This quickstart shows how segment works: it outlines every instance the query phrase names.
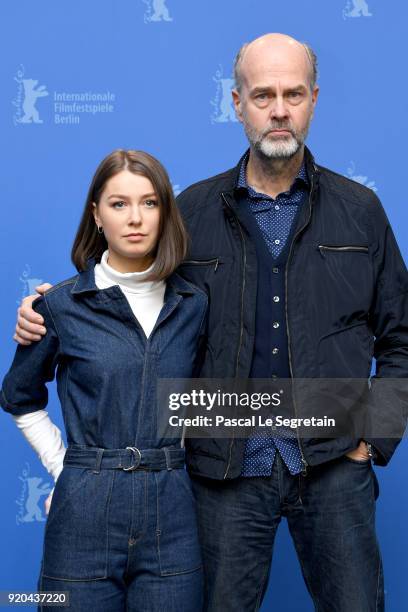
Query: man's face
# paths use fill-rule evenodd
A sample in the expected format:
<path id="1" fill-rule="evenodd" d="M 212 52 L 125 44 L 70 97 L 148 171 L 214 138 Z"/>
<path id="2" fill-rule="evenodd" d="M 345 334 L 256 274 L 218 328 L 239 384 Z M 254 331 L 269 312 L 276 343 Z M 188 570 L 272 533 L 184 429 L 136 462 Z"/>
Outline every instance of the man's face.
<path id="1" fill-rule="evenodd" d="M 252 149 L 260 155 L 269 159 L 288 159 L 294 156 L 303 144 L 307 136 L 318 94 L 317 86 L 312 92 L 310 86 L 311 65 L 304 49 L 300 45 L 291 47 L 254 49 L 249 48 L 243 58 L 241 67 L 242 83 L 241 92 L 233 90 L 233 98 L 238 118 L 242 122 Z"/>

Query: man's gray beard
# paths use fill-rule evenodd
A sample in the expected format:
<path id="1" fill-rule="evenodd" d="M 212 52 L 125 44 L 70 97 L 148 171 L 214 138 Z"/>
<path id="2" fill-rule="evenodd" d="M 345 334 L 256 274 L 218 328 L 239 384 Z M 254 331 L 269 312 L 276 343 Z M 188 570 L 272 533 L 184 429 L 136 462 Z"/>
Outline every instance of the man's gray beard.
<path id="1" fill-rule="evenodd" d="M 263 137 L 253 144 L 256 151 L 260 153 L 265 157 L 269 159 L 290 159 L 297 153 L 302 143 L 300 143 L 292 134 L 289 138 L 283 138 L 273 142 L 273 141 L 267 138 Z"/>
<path id="2" fill-rule="evenodd" d="M 297 153 L 304 142 L 307 136 L 309 125 L 306 128 L 301 134 L 294 134 L 292 129 L 290 137 L 283 137 L 274 141 L 268 137 L 267 133 L 260 134 L 246 123 L 245 126 L 245 131 L 251 147 L 261 156 L 268 159 L 290 159 Z M 282 126 L 269 128 L 272 129 L 284 129 Z"/>

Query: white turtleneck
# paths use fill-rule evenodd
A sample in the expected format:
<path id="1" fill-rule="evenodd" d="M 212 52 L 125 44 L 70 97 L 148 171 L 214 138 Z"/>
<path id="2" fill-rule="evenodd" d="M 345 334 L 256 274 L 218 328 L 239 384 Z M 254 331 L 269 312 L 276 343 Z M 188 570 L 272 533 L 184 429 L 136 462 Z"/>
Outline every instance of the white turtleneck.
<path id="1" fill-rule="evenodd" d="M 150 281 L 146 280 L 153 267 L 154 263 L 147 269 L 141 272 L 121 273 L 111 267 L 108 263 L 108 257 L 109 253 L 107 249 L 102 256 L 100 264 L 96 264 L 95 269 L 95 282 L 98 288 L 105 289 L 114 285 L 119 285 L 129 303 L 136 318 L 144 330 L 146 337 L 150 336 L 164 302 L 164 295 L 166 286 L 164 281 Z"/>
<path id="2" fill-rule="evenodd" d="M 98 288 L 103 289 L 116 285 L 120 287 L 128 301 L 135 316 L 144 330 L 146 337 L 150 336 L 164 302 L 165 281 L 147 281 L 146 278 L 149 274 L 154 264 L 143 272 L 122 273 L 115 270 L 107 263 L 109 253 L 107 249 L 103 254 L 100 263 L 95 265 L 95 282 Z M 40 410 L 30 413 L 13 417 L 16 424 L 36 452 L 47 471 L 57 480 L 63 468 L 63 460 L 66 450 L 62 440 L 61 432 L 50 419 L 46 410 Z M 48 505 L 52 496 L 52 491 L 48 499 Z"/>

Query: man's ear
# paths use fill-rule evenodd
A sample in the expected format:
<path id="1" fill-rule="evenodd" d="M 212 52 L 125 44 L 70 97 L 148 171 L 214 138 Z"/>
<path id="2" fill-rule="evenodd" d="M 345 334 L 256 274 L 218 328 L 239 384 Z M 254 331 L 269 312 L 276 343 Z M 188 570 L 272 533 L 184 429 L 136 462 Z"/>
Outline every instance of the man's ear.
<path id="1" fill-rule="evenodd" d="M 312 93 L 312 99 L 313 109 L 316 106 L 319 93 L 320 90 L 318 86 L 316 85 Z"/>
<path id="2" fill-rule="evenodd" d="M 239 121 L 242 122 L 242 109 L 241 98 L 240 94 L 237 89 L 232 89 L 231 94 L 232 92 L 232 97 L 236 115 Z"/>

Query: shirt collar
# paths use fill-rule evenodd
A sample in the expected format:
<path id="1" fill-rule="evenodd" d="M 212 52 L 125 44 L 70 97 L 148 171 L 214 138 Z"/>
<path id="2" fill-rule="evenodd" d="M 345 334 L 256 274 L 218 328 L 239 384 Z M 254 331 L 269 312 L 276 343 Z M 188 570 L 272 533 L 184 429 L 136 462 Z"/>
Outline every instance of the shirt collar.
<path id="1" fill-rule="evenodd" d="M 249 149 L 243 158 L 241 162 L 237 184 L 237 188 L 241 188 L 246 189 L 251 196 L 256 197 L 260 195 L 266 195 L 264 194 L 260 194 L 250 187 L 247 182 L 246 173 L 247 165 L 249 157 Z M 296 184 L 299 184 L 299 181 L 303 182 L 308 188 L 309 184 L 309 180 L 306 168 L 305 159 L 304 159 L 297 175 L 289 191 L 292 191 Z"/>
<path id="2" fill-rule="evenodd" d="M 106 250 L 102 255 L 100 263 L 95 265 L 95 278 L 99 281 L 98 286 L 105 288 L 114 285 L 118 285 L 122 288 L 131 293 L 139 294 L 143 294 L 151 292 L 163 285 L 163 281 L 152 281 L 147 279 L 154 266 L 154 261 L 149 268 L 141 272 L 132 272 L 122 273 L 111 267 L 108 262 L 109 254 L 109 250 Z"/>

